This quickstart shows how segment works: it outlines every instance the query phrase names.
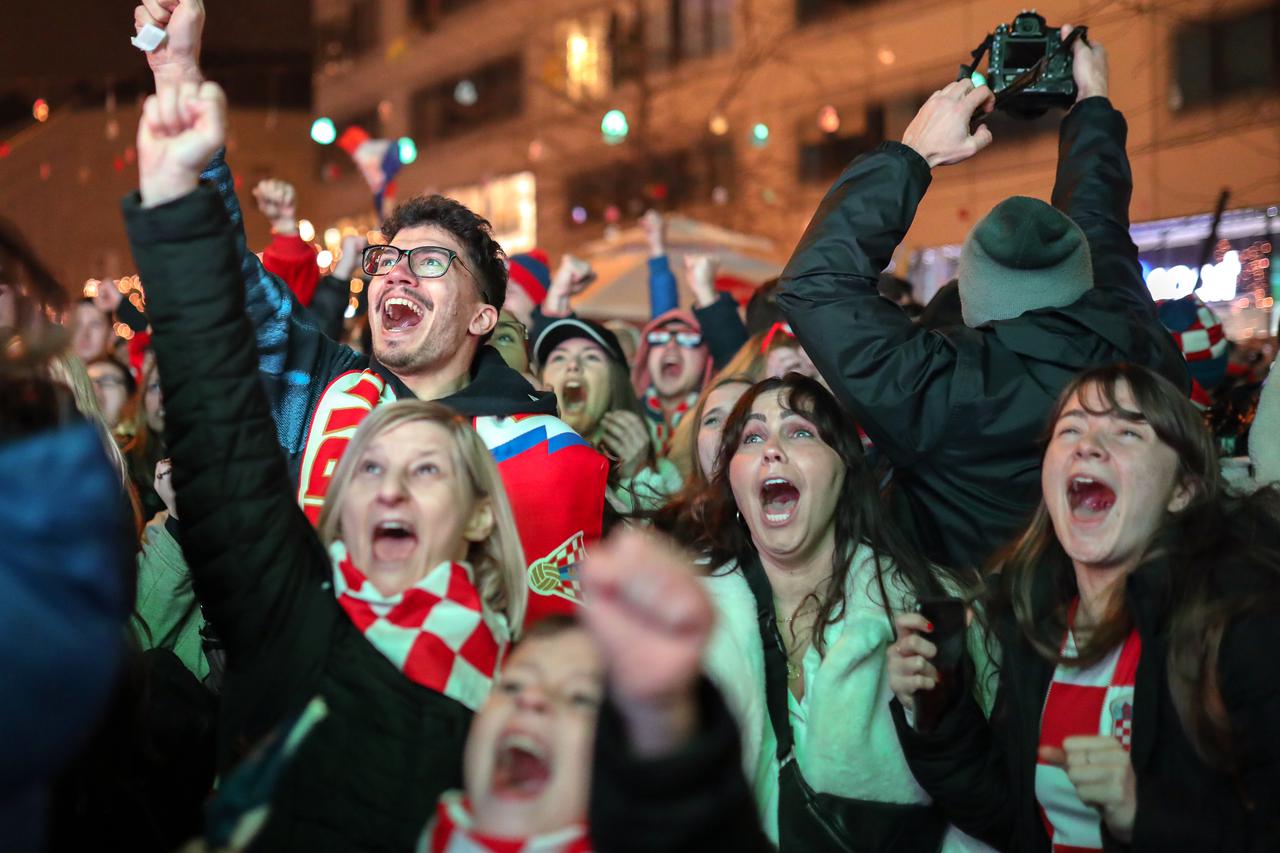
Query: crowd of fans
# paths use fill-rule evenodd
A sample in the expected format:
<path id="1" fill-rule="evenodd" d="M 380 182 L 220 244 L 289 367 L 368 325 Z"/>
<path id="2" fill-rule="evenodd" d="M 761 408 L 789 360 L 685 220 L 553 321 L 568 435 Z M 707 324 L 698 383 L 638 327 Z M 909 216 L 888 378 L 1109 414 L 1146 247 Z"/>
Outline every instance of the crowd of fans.
<path id="1" fill-rule="evenodd" d="M 1259 851 L 1280 849 L 1280 678 L 1271 657 L 1280 633 L 1280 390 L 1265 378 L 1275 346 L 1248 357 L 1195 298 L 1154 305 L 1143 281 L 1127 215 L 1132 188 L 1124 118 L 1110 100 L 1102 45 L 1073 43 L 1078 102 L 1065 116 L 1052 203 L 1016 196 L 996 206 L 965 239 L 957 280 L 919 307 L 907 282 L 883 274 L 936 170 L 976 155 L 994 139 L 973 117 L 993 108 L 992 92 L 965 79 L 934 92 L 902 137 L 854 160 L 826 195 L 781 275 L 741 306 L 717 288 L 714 256 L 684 259 L 693 305 L 680 306 L 661 213 L 646 213 L 652 319 L 641 327 L 578 317 L 574 301 L 595 276 L 580 258 L 505 253 L 482 218 L 449 197 L 413 197 L 388 216 L 376 241 L 348 237 L 329 276 L 298 236 L 294 188 L 265 180 L 252 193 L 274 236 L 260 253 L 248 245 L 226 150 L 226 97 L 198 66 L 205 10 L 199 0 L 142 0 L 134 25 L 166 28 L 167 42 L 147 55 L 157 83 L 138 127 L 139 189 L 122 202 L 138 278 L 96 282 L 73 304 L 16 234 L 0 233 L 0 490 L 6 545 L 0 561 L 0 715 L 8 735 L 0 764 L 0 845 L 3 849 L 562 851 Z M 344 319 L 352 275 L 364 278 L 368 313 Z"/>

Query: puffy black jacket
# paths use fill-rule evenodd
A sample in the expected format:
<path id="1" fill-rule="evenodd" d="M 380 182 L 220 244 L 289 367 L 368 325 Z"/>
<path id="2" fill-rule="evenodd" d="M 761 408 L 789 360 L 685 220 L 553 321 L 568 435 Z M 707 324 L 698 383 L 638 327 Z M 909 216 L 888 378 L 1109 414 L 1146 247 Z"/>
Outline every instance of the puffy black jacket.
<path id="1" fill-rule="evenodd" d="M 1184 359 L 1156 317 L 1127 227 L 1132 180 L 1125 149 L 1126 122 L 1105 98 L 1090 98 L 1076 105 L 1063 121 L 1053 203 L 1082 227 L 1091 248 L 1095 287 L 1070 306 L 1032 311 L 974 329 L 959 327 L 930 332 L 913 324 L 897 305 L 877 295 L 877 279 L 906 233 L 931 178 L 928 164 L 908 146 L 890 142 L 851 163 L 824 199 L 781 277 L 778 303 L 823 376 L 892 465 L 895 514 L 936 562 L 961 567 L 979 567 L 1024 524 L 1039 500 L 1040 437 L 1057 396 L 1074 375 L 1089 367 L 1128 361 L 1154 369 L 1182 387 L 1188 386 Z"/>
<path id="2" fill-rule="evenodd" d="M 472 715 L 464 705 L 409 680 L 358 631 L 333 597 L 331 560 L 293 495 L 290 477 L 258 374 L 258 354 L 246 312 L 232 225 L 213 186 L 204 184 L 192 194 L 152 209 L 141 209 L 136 194 L 125 200 L 125 215 L 135 260 L 148 288 L 148 306 L 166 403 L 166 421 L 184 549 L 198 599 L 227 650 L 218 764 L 223 772 L 248 748 L 318 695 L 325 700 L 329 714 L 310 732 L 276 784 L 270 816 L 254 848 L 266 850 L 411 850 L 441 791 L 460 786 L 462 750 Z"/>

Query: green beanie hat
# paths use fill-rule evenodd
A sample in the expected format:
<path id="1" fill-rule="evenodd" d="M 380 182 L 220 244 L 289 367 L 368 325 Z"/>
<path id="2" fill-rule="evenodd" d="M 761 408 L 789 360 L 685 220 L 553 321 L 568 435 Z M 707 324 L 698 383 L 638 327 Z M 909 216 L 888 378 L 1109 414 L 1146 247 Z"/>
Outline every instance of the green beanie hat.
<path id="1" fill-rule="evenodd" d="M 958 267 L 958 284 L 964 323 L 971 328 L 994 321 L 1014 318 L 1029 310 L 1070 305 L 1093 286 L 1090 251 L 1084 233 L 1069 217 L 1043 201 L 1016 195 L 1003 201 L 975 226 L 964 242 Z"/>

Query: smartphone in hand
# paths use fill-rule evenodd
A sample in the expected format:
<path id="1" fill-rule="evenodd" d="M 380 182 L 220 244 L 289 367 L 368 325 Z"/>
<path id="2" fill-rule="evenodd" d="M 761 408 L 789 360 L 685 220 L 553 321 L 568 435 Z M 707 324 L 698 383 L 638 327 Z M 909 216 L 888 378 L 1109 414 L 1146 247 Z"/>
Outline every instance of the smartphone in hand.
<path id="1" fill-rule="evenodd" d="M 921 598 L 918 611 L 933 625 L 933 630 L 925 636 L 938 650 L 931 663 L 940 675 L 939 682 L 933 690 L 921 690 L 914 695 L 914 722 L 916 730 L 925 733 L 933 731 L 945 712 L 951 705 L 961 681 L 961 667 L 964 654 L 966 626 L 966 606 L 963 599 L 946 596 Z"/>

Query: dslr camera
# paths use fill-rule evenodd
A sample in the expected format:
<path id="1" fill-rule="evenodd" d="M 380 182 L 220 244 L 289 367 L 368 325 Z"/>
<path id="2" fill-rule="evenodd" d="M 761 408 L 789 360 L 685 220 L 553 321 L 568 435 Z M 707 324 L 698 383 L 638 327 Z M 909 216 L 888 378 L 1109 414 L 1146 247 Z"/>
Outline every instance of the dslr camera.
<path id="1" fill-rule="evenodd" d="M 1036 118 L 1053 108 L 1070 108 L 1078 95 L 1073 76 L 1072 43 L 1078 38 L 1086 38 L 1087 27 L 1075 28 L 1065 42 L 1061 39 L 1060 28 L 1047 28 L 1045 18 L 1032 9 L 1018 14 L 1010 24 L 1001 23 L 972 54 L 973 62 L 968 66 L 961 66 L 961 78 L 973 76 L 984 53 L 990 52 L 986 80 L 996 98 L 996 108 L 1021 118 Z"/>

